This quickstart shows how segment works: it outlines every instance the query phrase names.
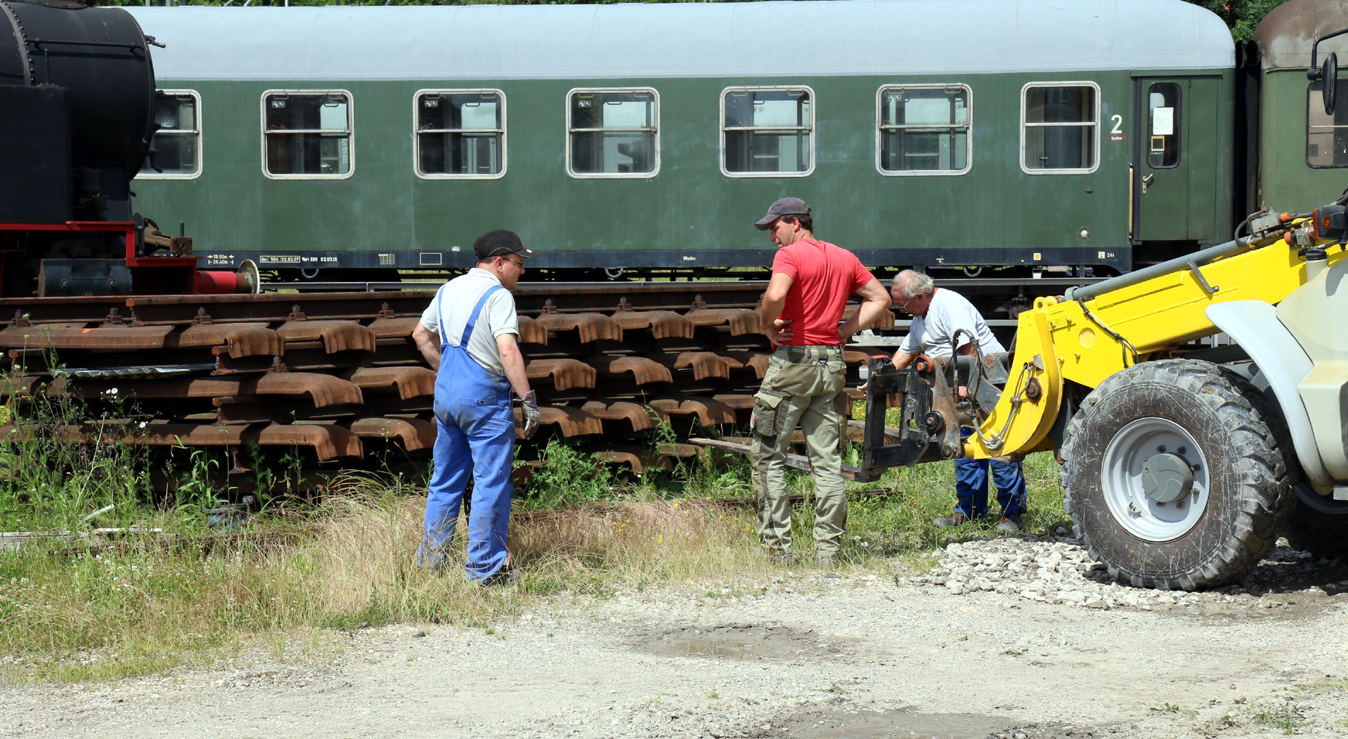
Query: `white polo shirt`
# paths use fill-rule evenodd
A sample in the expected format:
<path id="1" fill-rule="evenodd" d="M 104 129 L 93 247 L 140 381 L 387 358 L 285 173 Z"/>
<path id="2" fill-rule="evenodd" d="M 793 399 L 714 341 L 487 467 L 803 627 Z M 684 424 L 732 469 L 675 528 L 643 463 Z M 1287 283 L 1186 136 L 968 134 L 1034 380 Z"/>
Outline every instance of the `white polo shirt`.
<path id="1" fill-rule="evenodd" d="M 500 281 L 492 272 L 474 267 L 469 272 L 442 285 L 431 303 L 421 316 L 420 323 L 426 330 L 438 336 L 441 320 L 448 334 L 447 341 L 451 346 L 458 346 L 473 310 L 481 296 L 491 287 L 501 285 Z M 499 375 L 505 374 L 496 338 L 508 334 L 519 335 L 518 319 L 513 295 L 505 288 L 496 292 L 485 302 L 467 346 L 468 354 L 484 368 Z"/>
<path id="2" fill-rule="evenodd" d="M 899 350 L 907 354 L 923 354 L 932 358 L 948 358 L 952 356 L 952 339 L 958 329 L 964 329 L 977 338 L 979 348 L 983 354 L 1005 351 L 974 306 L 962 296 L 950 290 L 938 288 L 934 294 L 925 316 L 918 316 L 913 318 L 909 334 L 903 340 Z M 969 343 L 967 336 L 961 333 L 959 341 L 961 347 Z"/>

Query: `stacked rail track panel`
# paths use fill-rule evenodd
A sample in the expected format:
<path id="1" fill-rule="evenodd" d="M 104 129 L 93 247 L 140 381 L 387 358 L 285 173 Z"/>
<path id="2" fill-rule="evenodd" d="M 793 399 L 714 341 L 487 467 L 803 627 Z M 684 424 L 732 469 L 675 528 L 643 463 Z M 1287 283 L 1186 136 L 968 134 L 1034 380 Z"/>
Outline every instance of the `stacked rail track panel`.
<path id="1" fill-rule="evenodd" d="M 410 335 L 434 292 L 406 292 L 27 299 L 0 300 L 7 321 L 0 333 L 8 374 L 2 393 L 18 419 L 36 395 L 77 398 L 90 405 L 121 408 L 136 408 L 136 418 L 67 425 L 53 432 L 76 443 L 98 437 L 101 423 L 120 423 L 126 442 L 150 446 L 299 448 L 322 466 L 359 467 L 362 459 L 391 444 L 409 453 L 429 456 L 437 433 L 433 413 L 434 374 L 416 349 Z M 757 308 L 761 287 L 730 283 L 669 283 L 661 285 L 521 286 L 515 291 L 520 315 L 520 344 L 543 412 L 540 433 L 521 445 L 520 459 L 537 461 L 540 449 L 555 437 L 570 440 L 603 460 L 642 473 L 700 453 L 685 437 L 712 426 L 725 435 L 747 424 L 754 394 L 768 365 L 770 346 L 760 330 Z M 849 387 L 855 387 L 866 353 L 848 351 Z M 652 444 L 652 432 L 667 421 L 678 441 Z M 18 424 L 0 428 L 6 436 L 24 428 Z"/>

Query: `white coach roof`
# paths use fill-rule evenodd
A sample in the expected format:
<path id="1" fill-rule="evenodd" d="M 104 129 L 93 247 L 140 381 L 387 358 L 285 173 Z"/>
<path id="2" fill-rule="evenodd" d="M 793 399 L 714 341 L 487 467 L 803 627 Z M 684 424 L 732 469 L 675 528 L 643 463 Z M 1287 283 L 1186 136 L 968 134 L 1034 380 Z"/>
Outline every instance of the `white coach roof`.
<path id="1" fill-rule="evenodd" d="M 1234 66 L 1233 40 L 1217 15 L 1181 0 L 839 0 L 786 2 L 499 6 L 303 7 L 127 7 L 146 32 L 168 46 L 151 52 L 159 80 L 389 80 L 632 79 L 683 77 L 774 77 L 1031 72 L 1051 73 L 1113 69 L 1214 69 Z"/>

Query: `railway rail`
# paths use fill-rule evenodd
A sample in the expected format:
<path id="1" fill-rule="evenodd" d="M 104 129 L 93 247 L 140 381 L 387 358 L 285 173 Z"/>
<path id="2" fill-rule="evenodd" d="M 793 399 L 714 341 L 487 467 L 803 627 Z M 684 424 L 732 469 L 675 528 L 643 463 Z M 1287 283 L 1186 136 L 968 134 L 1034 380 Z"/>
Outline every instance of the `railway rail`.
<path id="1" fill-rule="evenodd" d="M 6 375 L 0 395 L 20 419 L 35 396 L 79 398 L 96 410 L 135 407 L 136 416 L 64 426 L 53 431 L 59 439 L 89 443 L 109 424 L 119 425 L 126 443 L 154 447 L 300 449 L 317 468 L 353 467 L 391 447 L 415 455 L 429 455 L 437 432 L 432 412 L 434 375 L 415 348 L 410 336 L 433 291 L 401 291 L 0 299 L 0 343 Z M 669 468 L 679 458 L 708 454 L 685 440 L 711 426 L 726 437 L 747 424 L 754 394 L 768 365 L 770 347 L 760 331 L 757 307 L 764 284 L 739 282 L 672 282 L 628 285 L 519 285 L 520 341 L 530 381 L 539 394 L 544 424 L 533 440 L 521 442 L 520 457 L 532 466 L 549 440 L 566 438 L 605 461 L 639 473 Z M 856 386 L 867 352 L 847 351 L 849 385 Z M 651 444 L 653 432 L 665 422 L 675 429 L 676 441 Z M 20 424 L 0 428 L 0 439 L 26 432 Z M 886 312 L 880 328 L 893 327 L 893 314 Z"/>

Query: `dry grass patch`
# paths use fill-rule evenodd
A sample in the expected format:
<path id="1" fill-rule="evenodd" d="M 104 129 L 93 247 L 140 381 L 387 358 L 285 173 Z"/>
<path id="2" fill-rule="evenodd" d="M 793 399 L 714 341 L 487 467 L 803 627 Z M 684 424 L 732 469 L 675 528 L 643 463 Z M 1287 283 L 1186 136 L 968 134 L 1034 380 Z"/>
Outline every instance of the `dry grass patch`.
<path id="1" fill-rule="evenodd" d="M 764 561 L 753 556 L 757 546 L 747 514 L 717 506 L 687 500 L 674 502 L 636 502 L 591 509 L 573 509 L 533 513 L 519 522 L 512 533 L 511 554 L 527 580 L 542 572 L 573 585 L 600 576 L 602 580 L 632 584 L 751 575 L 766 571 Z"/>

